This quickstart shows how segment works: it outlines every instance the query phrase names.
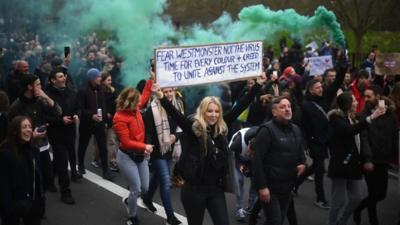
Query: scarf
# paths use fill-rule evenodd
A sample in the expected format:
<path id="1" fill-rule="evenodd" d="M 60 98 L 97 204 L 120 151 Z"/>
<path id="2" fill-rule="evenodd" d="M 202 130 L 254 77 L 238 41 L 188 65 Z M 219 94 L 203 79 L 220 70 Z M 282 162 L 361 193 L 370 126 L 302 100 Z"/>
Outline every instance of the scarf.
<path id="1" fill-rule="evenodd" d="M 173 152 L 172 156 L 174 160 L 178 160 L 181 154 L 181 147 L 180 142 L 178 139 L 174 144 L 174 146 L 172 150 L 171 146 L 174 143 L 171 143 L 170 132 L 170 127 L 167 114 L 165 110 L 161 107 L 161 103 L 158 99 L 154 99 L 151 103 L 151 107 L 154 119 L 154 122 L 160 146 L 160 151 L 161 155 L 163 155 L 170 151 L 173 150 Z M 178 126 L 176 132 L 181 132 L 181 130 Z M 174 106 L 179 109 L 174 103 L 173 101 Z"/>

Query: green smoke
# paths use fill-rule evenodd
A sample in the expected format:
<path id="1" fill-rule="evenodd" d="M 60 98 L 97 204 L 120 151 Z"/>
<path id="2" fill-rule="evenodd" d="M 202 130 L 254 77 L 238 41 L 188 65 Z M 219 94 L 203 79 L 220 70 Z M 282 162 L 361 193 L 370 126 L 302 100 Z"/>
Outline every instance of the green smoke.
<path id="1" fill-rule="evenodd" d="M 66 0 L 57 11 L 58 15 L 51 15 L 55 12 L 53 0 L 42 0 L 40 5 L 31 0 L 20 0 L 21 3 L 32 5 L 30 10 L 43 17 L 56 17 L 58 22 L 53 25 L 42 22 L 42 31 L 47 29 L 49 33 L 63 33 L 69 36 L 73 40 L 98 28 L 108 30 L 113 32 L 115 39 L 111 44 L 118 54 L 124 58 L 123 70 L 124 84 L 129 85 L 135 85 L 140 79 L 144 79 L 148 76 L 149 59 L 153 57 L 153 50 L 164 44 L 168 44 L 171 37 L 175 38 L 180 45 L 189 45 L 256 40 L 264 40 L 271 44 L 276 42 L 282 32 L 289 33 L 292 37 L 303 39 L 308 35 L 315 35 L 329 33 L 334 41 L 341 46 L 345 46 L 344 36 L 334 14 L 323 7 L 318 7 L 312 17 L 300 15 L 292 9 L 274 11 L 262 5 L 257 5 L 243 8 L 239 14 L 237 20 L 233 20 L 231 16 L 226 13 L 206 27 L 195 25 L 188 28 L 191 32 L 183 33 L 174 29 L 169 18 L 163 14 L 167 0 Z M 57 43 L 60 50 L 64 43 Z"/>
<path id="2" fill-rule="evenodd" d="M 162 18 L 163 8 L 165 4 L 165 0 L 138 1 L 116 0 L 111 1 L 85 0 L 85 6 L 86 12 L 79 17 L 80 22 L 77 23 L 82 31 L 88 30 L 95 26 L 100 26 L 105 29 L 110 30 L 115 32 L 117 39 L 112 44 L 118 53 L 124 58 L 123 71 L 125 84 L 130 85 L 135 85 L 139 80 L 148 77 L 149 59 L 153 57 L 153 49 L 163 43 L 167 38 L 173 34 L 174 30 L 170 23 Z M 65 8 L 62 13 L 67 16 L 73 12 L 81 9 L 79 4 L 74 4 L 68 1 L 68 7 Z"/>
<path id="3" fill-rule="evenodd" d="M 216 42 L 228 42 L 254 40 L 265 40 L 271 43 L 275 42 L 280 32 L 289 32 L 294 37 L 302 39 L 306 36 L 311 34 L 320 33 L 322 29 L 328 31 L 335 42 L 344 48 L 345 44 L 345 40 L 344 35 L 340 28 L 340 24 L 336 20 L 334 13 L 321 6 L 317 8 L 314 16 L 310 17 L 299 15 L 295 10 L 291 9 L 273 11 L 261 5 L 247 7 L 242 9 L 238 16 L 238 20 L 234 22 L 228 14 L 224 13 L 219 19 L 212 23 L 209 27 L 205 28 L 198 26 L 193 27 L 191 34 L 181 41 L 183 44 L 202 44 Z"/>
<path id="4" fill-rule="evenodd" d="M 111 31 L 115 37 L 111 45 L 115 50 L 124 60 L 122 70 L 124 85 L 134 86 L 139 80 L 148 78 L 149 72 L 149 59 L 153 58 L 153 50 L 165 42 L 169 37 L 174 35 L 174 29 L 170 22 L 170 20 L 162 15 L 167 0 L 152 0 L 148 1 L 140 0 L 109 0 L 105 1 L 93 0 L 69 0 L 65 1 L 57 16 L 59 20 L 55 25 L 41 28 L 50 32 L 57 32 L 64 33 L 76 41 L 79 36 L 85 35 L 96 29 L 101 29 Z"/>

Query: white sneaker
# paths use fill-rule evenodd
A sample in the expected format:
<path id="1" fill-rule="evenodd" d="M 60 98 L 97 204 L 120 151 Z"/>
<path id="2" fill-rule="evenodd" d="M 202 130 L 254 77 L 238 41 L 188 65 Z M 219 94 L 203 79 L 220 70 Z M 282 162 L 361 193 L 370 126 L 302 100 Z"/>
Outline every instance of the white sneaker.
<path id="1" fill-rule="evenodd" d="M 235 216 L 237 221 L 242 222 L 244 222 L 246 217 L 244 210 L 241 208 L 242 209 L 238 209 L 236 212 Z"/>

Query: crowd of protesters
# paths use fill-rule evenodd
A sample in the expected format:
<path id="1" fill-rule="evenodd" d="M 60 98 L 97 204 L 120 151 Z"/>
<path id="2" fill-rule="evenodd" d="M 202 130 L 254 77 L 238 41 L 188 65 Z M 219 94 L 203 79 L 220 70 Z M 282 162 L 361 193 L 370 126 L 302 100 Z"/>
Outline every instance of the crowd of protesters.
<path id="1" fill-rule="evenodd" d="M 398 121 L 400 117 L 400 84 L 396 76 L 383 76 L 374 74 L 374 62 L 377 50 L 373 48 L 359 69 L 349 64 L 344 52 L 325 41 L 320 49 L 305 49 L 296 41 L 290 48 L 281 40 L 281 54 L 277 55 L 270 46 L 264 50 L 263 71 L 258 78 L 218 85 L 223 94 L 219 97 L 207 96 L 202 99 L 193 115 L 187 115 L 185 107 L 185 93 L 175 88 L 160 88 L 154 80 L 154 74 L 149 67 L 149 79 L 141 81 L 136 87 L 123 87 L 121 71 L 123 60 L 114 54 L 107 41 L 100 40 L 94 33 L 71 42 L 70 51 L 55 48 L 66 38 L 13 33 L 9 35 L 0 53 L 0 181 L 0 212 L 2 224 L 39 224 L 46 212 L 45 192 L 60 192 L 60 200 L 66 204 L 77 203 L 70 188 L 70 181 L 79 182 L 86 172 L 85 157 L 90 139 L 95 138 L 95 153 L 91 165 L 101 167 L 103 179 L 114 181 L 117 171 L 125 177 L 129 186 L 129 196 L 122 200 L 128 211 L 127 224 L 138 224 L 137 201 L 140 197 L 149 211 L 156 212 L 152 199 L 158 187 L 169 225 L 181 224 L 175 216 L 170 193 L 171 184 L 182 188 L 181 201 L 190 225 L 202 225 L 205 209 L 209 213 L 214 224 L 223 225 L 229 224 L 225 192 L 235 193 L 236 197 L 235 219 L 243 223 L 249 214 L 248 224 L 256 224 L 260 209 L 264 210 L 266 225 L 282 225 L 286 216 L 291 225 L 297 225 L 294 196 L 301 192 L 301 185 L 307 179 L 315 180 L 316 206 L 330 211 L 328 225 L 344 225 L 351 219 L 361 225 L 362 211 L 367 208 L 370 225 L 378 225 L 377 204 L 386 198 L 390 163 L 397 163 L 399 146 Z M 310 68 L 304 57 L 332 55 L 334 67 L 326 70 L 324 74 L 310 76 Z M 244 205 L 244 179 L 250 179 L 248 206 Z M 331 194 L 326 193 L 324 183 L 326 168 L 331 182 Z M 364 184 L 368 189 L 368 195 L 363 197 L 361 189 Z M 307 166 L 306 157 L 313 161 Z M 55 185 L 55 176 L 59 185 Z"/>

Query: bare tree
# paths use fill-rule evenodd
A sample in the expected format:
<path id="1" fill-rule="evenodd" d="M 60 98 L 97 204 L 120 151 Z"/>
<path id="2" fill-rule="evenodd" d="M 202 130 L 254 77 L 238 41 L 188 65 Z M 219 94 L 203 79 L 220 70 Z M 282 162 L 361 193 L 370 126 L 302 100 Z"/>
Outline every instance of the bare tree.
<path id="1" fill-rule="evenodd" d="M 364 35 L 381 19 L 390 15 L 396 7 L 397 0 L 330 0 L 325 0 L 332 8 L 341 21 L 354 33 L 355 39 L 355 49 L 356 61 L 360 60 L 362 52 L 362 44 Z"/>

